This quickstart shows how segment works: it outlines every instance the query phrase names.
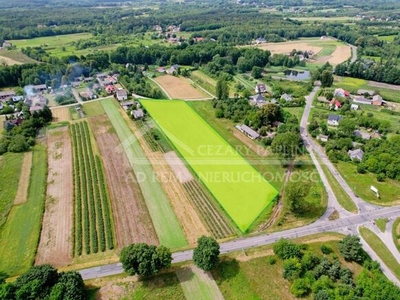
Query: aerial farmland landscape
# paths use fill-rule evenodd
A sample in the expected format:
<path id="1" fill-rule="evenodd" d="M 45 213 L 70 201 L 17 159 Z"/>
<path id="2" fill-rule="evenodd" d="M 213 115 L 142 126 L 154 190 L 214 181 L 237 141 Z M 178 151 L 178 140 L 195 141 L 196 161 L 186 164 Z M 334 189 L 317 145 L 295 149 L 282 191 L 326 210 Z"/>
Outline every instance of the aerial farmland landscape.
<path id="1" fill-rule="evenodd" d="M 160 1 L 90 0 L 74 1 L 36 0 L 0 1 L 0 299 L 213 299 L 400 299 L 400 46 L 400 3 L 396 1 L 323 1 L 175 0 Z"/>

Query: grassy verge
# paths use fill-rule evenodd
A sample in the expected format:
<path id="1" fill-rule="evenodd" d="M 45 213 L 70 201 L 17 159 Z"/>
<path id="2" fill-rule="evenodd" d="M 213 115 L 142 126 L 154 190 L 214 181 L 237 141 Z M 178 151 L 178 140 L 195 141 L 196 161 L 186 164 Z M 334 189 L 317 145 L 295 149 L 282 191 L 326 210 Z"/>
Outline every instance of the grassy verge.
<path id="1" fill-rule="evenodd" d="M 134 134 L 132 132 L 118 109 L 116 104 L 110 99 L 101 102 L 121 142 L 121 145 L 116 145 L 116 148 L 120 147 L 126 153 L 138 180 L 155 229 L 158 237 L 161 244 L 174 249 L 180 248 L 186 246 L 187 242 L 184 235 L 181 227 L 177 220 L 167 197 L 162 189 L 161 185 L 155 177 L 152 167 Z"/>
<path id="2" fill-rule="evenodd" d="M 348 195 L 342 188 L 338 182 L 326 166 L 320 162 L 321 167 L 339 203 L 342 207 L 348 211 L 353 213 L 357 213 L 358 210 L 356 205 Z"/>
<path id="3" fill-rule="evenodd" d="M 347 162 L 340 162 L 336 164 L 336 166 L 339 172 L 356 194 L 366 201 L 380 205 L 395 205 L 400 203 L 400 182 L 395 180 L 387 179 L 383 182 L 378 182 L 375 174 L 369 173 L 363 174 L 359 174 L 355 164 Z M 372 184 L 374 186 L 378 189 L 381 198 L 377 198 L 374 192 L 372 192 L 370 188 Z"/>
<path id="4" fill-rule="evenodd" d="M 360 227 L 360 233 L 363 238 L 371 247 L 382 260 L 386 265 L 386 266 L 390 268 L 393 274 L 400 280 L 400 265 L 396 259 L 385 245 L 383 241 L 374 233 L 370 230 L 364 227 Z"/>
<path id="5" fill-rule="evenodd" d="M 400 253 L 400 218 L 397 218 L 394 223 L 392 229 L 392 235 L 394 242 L 396 246 Z"/>
<path id="6" fill-rule="evenodd" d="M 386 218 L 382 218 L 380 219 L 376 219 L 375 222 L 379 229 L 383 232 L 385 232 L 386 228 L 386 223 L 387 225 L 388 219 Z"/>
<path id="7" fill-rule="evenodd" d="M 33 150 L 33 157 L 31 175 L 27 202 L 12 209 L 5 225 L 1 228 L 0 237 L 0 270 L 5 272 L 10 275 L 16 275 L 24 272 L 33 264 L 39 240 L 41 228 L 41 222 L 44 209 L 44 203 L 46 184 L 47 165 L 46 150 L 45 146 L 41 145 L 36 145 Z"/>
<path id="8" fill-rule="evenodd" d="M 0 157 L 0 228 L 6 221 L 9 213 L 13 204 L 14 199 L 17 193 L 23 158 L 23 153 L 7 153 Z"/>

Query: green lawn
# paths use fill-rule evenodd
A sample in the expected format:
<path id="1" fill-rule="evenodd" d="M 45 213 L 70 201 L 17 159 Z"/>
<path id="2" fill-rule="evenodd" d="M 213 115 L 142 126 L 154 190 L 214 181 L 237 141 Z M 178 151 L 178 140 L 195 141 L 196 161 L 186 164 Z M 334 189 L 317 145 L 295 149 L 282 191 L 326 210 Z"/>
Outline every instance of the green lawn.
<path id="1" fill-rule="evenodd" d="M 132 293 L 130 293 L 128 298 L 123 298 L 126 299 L 139 300 L 146 299 L 150 300 L 163 299 L 184 300 L 186 299 L 183 292 L 182 288 L 175 274 L 176 273 L 166 273 L 136 282 Z"/>
<path id="2" fill-rule="evenodd" d="M 235 123 L 228 119 L 220 119 L 215 117 L 215 110 L 212 106 L 212 101 L 192 101 L 187 103 L 209 124 L 233 147 L 255 168 L 279 191 L 282 187 L 285 169 L 282 166 L 279 158 L 277 155 L 270 153 L 265 157 L 261 157 L 242 142 L 234 136 L 234 132 L 238 130 L 234 127 Z M 260 143 L 259 147 L 264 147 Z"/>
<path id="3" fill-rule="evenodd" d="M 5 57 L 13 60 L 20 63 L 38 63 L 37 61 L 27 56 L 20 51 L 18 50 L 0 50 L 0 57 Z"/>
<path id="4" fill-rule="evenodd" d="M 105 113 L 104 109 L 100 102 L 101 101 L 93 101 L 95 102 L 84 103 L 83 106 L 83 110 L 85 114 L 87 117 L 91 117 L 101 115 Z M 110 97 L 110 99 L 113 99 L 113 97 Z"/>
<path id="5" fill-rule="evenodd" d="M 8 215 L 12 206 L 17 192 L 23 157 L 23 153 L 7 153 L 0 157 L 0 227 L 5 223 Z"/>
<path id="6" fill-rule="evenodd" d="M 343 189 L 338 182 L 333 176 L 331 172 L 329 170 L 324 164 L 320 163 L 320 164 L 327 179 L 340 205 L 348 211 L 350 212 L 357 213 L 358 210 L 357 207 L 346 192 Z"/>
<path id="7" fill-rule="evenodd" d="M 369 202 L 374 203 L 381 205 L 390 205 L 399 204 L 400 200 L 400 182 L 395 180 L 387 179 L 383 182 L 378 182 L 375 174 L 369 173 L 363 174 L 359 174 L 356 169 L 356 165 L 348 162 L 338 162 L 336 166 L 338 170 L 349 185 L 352 188 L 356 195 Z M 380 198 L 376 197 L 375 193 L 370 190 L 371 185 L 375 186 L 379 190 Z"/>
<path id="8" fill-rule="evenodd" d="M 259 215 L 272 204 L 278 193 L 276 189 L 259 173 L 201 117 L 184 101 L 146 100 L 141 100 L 142 104 L 199 177 L 243 233 L 246 231 Z"/>
<path id="9" fill-rule="evenodd" d="M 193 267 L 184 267 L 186 268 L 181 268 L 176 271 L 177 276 L 181 284 L 184 293 L 187 299 L 191 299 L 195 296 L 196 300 L 213 300 L 217 298 L 219 291 L 218 287 L 214 283 L 212 278 L 209 278 L 207 274 L 204 274 L 204 271 L 197 269 L 193 269 Z"/>
<path id="10" fill-rule="evenodd" d="M 393 41 L 396 36 L 397 35 L 390 35 L 388 36 L 377 36 L 378 40 L 383 41 L 389 42 L 393 42 Z"/>
<path id="11" fill-rule="evenodd" d="M 283 110 L 288 112 L 291 113 L 291 114 L 296 116 L 299 121 L 300 121 L 304 110 L 304 107 L 282 107 Z"/>
<path id="12" fill-rule="evenodd" d="M 101 103 L 115 129 L 122 145 L 116 145 L 116 152 L 120 147 L 125 151 L 138 180 L 156 232 L 160 243 L 165 246 L 175 249 L 185 247 L 187 243 L 181 227 L 177 220 L 172 208 L 159 182 L 156 178 L 151 165 L 141 147 L 137 139 L 128 126 L 117 107 L 117 104 L 111 99 L 101 101 Z"/>
<path id="13" fill-rule="evenodd" d="M 394 242 L 396 246 L 400 253 L 400 218 L 397 218 L 393 224 L 392 231 L 392 235 Z"/>
<path id="14" fill-rule="evenodd" d="M 40 235 L 42 217 L 44 209 L 44 202 L 46 190 L 47 159 L 46 156 L 46 147 L 42 145 L 38 145 L 33 148 L 32 168 L 27 202 L 23 204 L 13 207 L 5 225 L 1 228 L 0 235 L 0 271 L 6 272 L 9 275 L 17 275 L 23 273 L 33 264 Z"/>
<path id="15" fill-rule="evenodd" d="M 400 265 L 396 259 L 385 245 L 384 243 L 377 235 L 367 228 L 361 226 L 360 233 L 363 238 L 371 247 L 393 273 L 400 280 Z"/>

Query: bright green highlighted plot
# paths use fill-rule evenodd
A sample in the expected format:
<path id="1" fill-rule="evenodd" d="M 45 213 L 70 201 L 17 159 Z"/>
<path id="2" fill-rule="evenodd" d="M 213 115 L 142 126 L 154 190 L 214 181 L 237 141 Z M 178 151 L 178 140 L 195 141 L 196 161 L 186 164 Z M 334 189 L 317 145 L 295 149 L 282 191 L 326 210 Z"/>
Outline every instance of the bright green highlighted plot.
<path id="1" fill-rule="evenodd" d="M 242 232 L 246 231 L 264 209 L 271 205 L 273 200 L 278 194 L 277 190 L 260 174 L 206 122 L 183 101 L 151 100 L 141 100 L 142 104 L 155 120 L 188 163 L 237 225 Z"/>

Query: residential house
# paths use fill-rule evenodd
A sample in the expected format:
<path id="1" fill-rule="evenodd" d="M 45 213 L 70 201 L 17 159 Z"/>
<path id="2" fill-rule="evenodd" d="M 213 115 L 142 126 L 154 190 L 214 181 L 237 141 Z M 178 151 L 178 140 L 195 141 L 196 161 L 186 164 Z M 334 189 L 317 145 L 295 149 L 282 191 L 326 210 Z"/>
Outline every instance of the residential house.
<path id="1" fill-rule="evenodd" d="M 34 91 L 37 93 L 42 92 L 40 93 L 46 92 L 48 88 L 47 87 L 45 84 L 40 84 L 42 85 L 34 85 L 32 86 Z"/>
<path id="2" fill-rule="evenodd" d="M 261 106 L 266 104 L 266 101 L 263 95 L 259 94 L 257 94 L 255 95 L 250 97 L 250 104 L 253 105 L 257 106 Z"/>
<path id="3" fill-rule="evenodd" d="M 248 126 L 243 124 L 241 125 L 236 125 L 236 128 L 240 131 L 246 135 L 250 138 L 252 139 L 256 139 L 260 137 L 259 133 L 258 133 L 254 130 Z"/>
<path id="4" fill-rule="evenodd" d="M 372 105 L 377 106 L 381 106 L 386 104 L 386 103 L 380 95 L 374 95 L 372 99 Z"/>
<path id="5" fill-rule="evenodd" d="M 284 124 L 283 122 L 277 121 L 273 121 L 272 124 L 272 126 L 277 128 Z"/>
<path id="6" fill-rule="evenodd" d="M 337 100 L 336 99 L 332 99 L 330 102 L 330 108 L 335 110 L 339 110 L 337 109 L 341 108 L 342 104 Z"/>
<path id="7" fill-rule="evenodd" d="M 266 43 L 266 39 L 261 37 L 260 37 L 256 39 L 255 42 L 257 44 L 259 44 Z"/>
<path id="8" fill-rule="evenodd" d="M 132 115 L 134 119 L 139 119 L 144 117 L 144 113 L 142 109 L 136 109 L 138 110 L 133 110 L 131 111 L 131 115 Z"/>
<path id="9" fill-rule="evenodd" d="M 47 105 L 48 101 L 46 98 L 41 95 L 34 95 L 30 97 L 28 97 L 25 101 L 25 102 L 30 108 L 30 112 L 38 111 L 41 110 Z"/>
<path id="10" fill-rule="evenodd" d="M 12 47 L 12 43 L 8 41 L 4 41 L 2 45 L 3 50 L 4 49 L 11 48 Z"/>
<path id="11" fill-rule="evenodd" d="M 113 85 L 107 85 L 105 88 L 105 89 L 108 95 L 109 94 L 113 94 L 115 91 L 115 86 Z"/>
<path id="12" fill-rule="evenodd" d="M 122 106 L 124 110 L 128 110 L 130 107 L 134 105 L 134 102 L 130 101 L 125 102 L 121 103 Z"/>
<path id="13" fill-rule="evenodd" d="M 329 115 L 328 117 L 327 124 L 331 126 L 338 126 L 340 121 L 343 117 L 338 115 Z"/>
<path id="14" fill-rule="evenodd" d="M 158 67 L 157 70 L 157 72 L 161 73 L 165 73 L 166 71 L 164 67 Z"/>
<path id="15" fill-rule="evenodd" d="M 98 73 L 100 74 L 96 74 L 96 78 L 102 80 L 103 80 L 108 77 L 108 74 L 104 73 Z"/>
<path id="16" fill-rule="evenodd" d="M 93 91 L 88 88 L 84 91 L 85 92 L 80 93 L 80 96 L 86 100 L 91 100 L 97 98 L 97 95 L 92 92 Z"/>
<path id="17" fill-rule="evenodd" d="M 351 109 L 354 110 L 358 110 L 359 109 L 359 105 L 355 104 L 351 104 Z"/>
<path id="18" fill-rule="evenodd" d="M 274 98 L 269 101 L 271 104 L 278 104 L 278 101 Z"/>
<path id="19" fill-rule="evenodd" d="M 7 91 L 0 91 L 0 103 L 3 99 L 3 101 L 6 101 L 14 97 L 16 94 L 13 90 L 9 90 Z"/>
<path id="20" fill-rule="evenodd" d="M 353 98 L 353 103 L 357 103 L 362 104 L 371 105 L 372 101 L 372 100 L 365 98 L 361 96 L 360 96 Z"/>
<path id="21" fill-rule="evenodd" d="M 287 102 L 289 102 L 293 100 L 292 96 L 288 94 L 285 93 L 281 95 L 280 99 L 282 99 L 286 101 Z"/>
<path id="22" fill-rule="evenodd" d="M 267 92 L 266 85 L 264 84 L 256 84 L 255 91 L 255 92 L 259 94 L 261 93 L 265 93 Z"/>
<path id="23" fill-rule="evenodd" d="M 358 95 L 364 95 L 368 94 L 371 97 L 376 94 L 375 93 L 375 92 L 371 90 L 359 89 L 357 92 Z"/>
<path id="24" fill-rule="evenodd" d="M 118 101 L 120 101 L 127 100 L 128 96 L 127 91 L 123 89 L 118 89 L 116 92 L 116 96 Z"/>
<path id="25" fill-rule="evenodd" d="M 349 150 L 348 153 L 348 154 L 351 160 L 356 160 L 361 161 L 363 159 L 364 153 L 362 149 L 357 149 L 353 150 Z"/>
<path id="26" fill-rule="evenodd" d="M 23 120 L 21 117 L 19 117 L 15 119 L 5 120 L 3 123 L 3 128 L 6 128 L 4 129 L 9 130 L 16 126 L 18 126 L 22 124 Z"/>
<path id="27" fill-rule="evenodd" d="M 320 134 L 317 136 L 318 137 L 316 138 L 322 142 L 327 142 L 329 138 L 329 136 L 327 135 Z"/>
<path id="28" fill-rule="evenodd" d="M 358 129 L 354 131 L 353 134 L 354 135 L 361 138 L 362 139 L 367 140 L 371 139 L 371 135 L 367 132 L 366 132 Z"/>
<path id="29" fill-rule="evenodd" d="M 179 65 L 175 64 L 171 66 L 166 72 L 171 75 L 175 73 L 173 72 L 177 72 L 179 68 Z"/>
<path id="30" fill-rule="evenodd" d="M 351 94 L 347 91 L 341 88 L 338 88 L 334 90 L 334 96 L 337 97 L 349 97 L 350 95 Z"/>

